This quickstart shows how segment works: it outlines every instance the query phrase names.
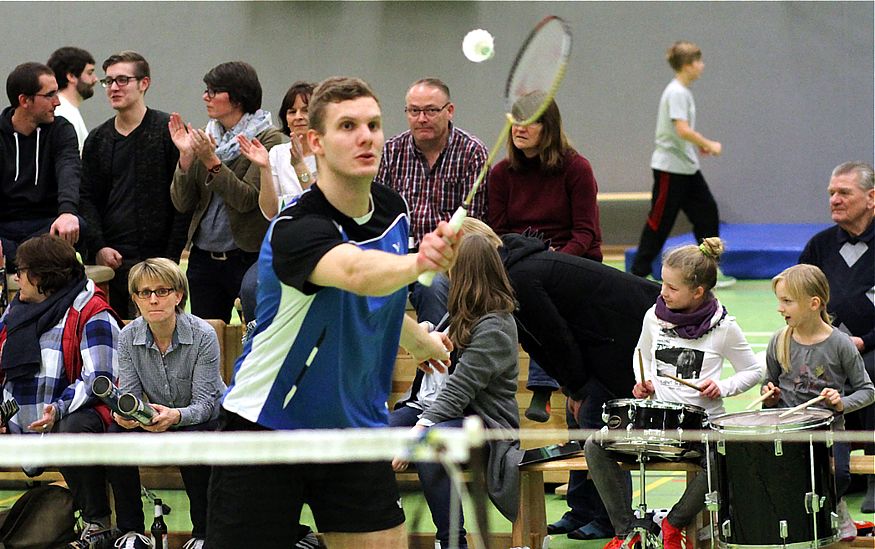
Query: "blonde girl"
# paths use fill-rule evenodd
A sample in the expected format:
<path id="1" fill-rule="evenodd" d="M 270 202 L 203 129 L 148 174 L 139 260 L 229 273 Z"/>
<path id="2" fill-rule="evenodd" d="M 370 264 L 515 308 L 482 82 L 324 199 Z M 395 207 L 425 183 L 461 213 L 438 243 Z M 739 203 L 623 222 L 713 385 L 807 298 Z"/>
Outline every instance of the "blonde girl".
<path id="1" fill-rule="evenodd" d="M 839 415 L 833 425 L 837 429 L 844 429 L 843 414 L 868 406 L 875 400 L 875 389 L 864 369 L 862 357 L 848 335 L 832 327 L 827 310 L 829 299 L 829 284 L 823 272 L 817 266 L 801 264 L 786 269 L 772 280 L 772 286 L 778 301 L 777 310 L 787 324 L 774 334 L 768 346 L 766 358 L 766 375 L 761 393 L 773 390 L 773 394 L 763 402 L 764 407 L 793 407 L 819 396 L 824 397 L 823 404 L 814 404 L 827 407 Z M 836 491 L 839 498 L 846 492 L 850 482 L 849 461 L 849 443 L 836 443 L 834 447 Z M 857 533 L 843 500 L 838 507 L 842 525 L 841 531 L 842 539 L 852 538 Z M 850 392 L 844 394 L 846 385 L 850 387 Z"/>

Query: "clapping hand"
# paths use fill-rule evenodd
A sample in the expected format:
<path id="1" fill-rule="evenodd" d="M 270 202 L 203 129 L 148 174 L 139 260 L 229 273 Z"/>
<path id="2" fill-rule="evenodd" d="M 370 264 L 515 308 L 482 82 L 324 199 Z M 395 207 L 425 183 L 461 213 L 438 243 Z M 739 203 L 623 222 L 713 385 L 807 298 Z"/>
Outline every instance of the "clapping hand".
<path id="1" fill-rule="evenodd" d="M 241 153 L 253 164 L 263 169 L 269 165 L 269 155 L 268 151 L 258 139 L 248 139 L 244 134 L 238 134 L 237 139 Z"/>
<path id="2" fill-rule="evenodd" d="M 191 133 L 192 129 L 190 124 L 186 124 L 178 113 L 175 112 L 170 115 L 170 120 L 168 124 L 168 128 L 172 141 L 180 152 L 179 165 L 183 171 L 187 171 L 193 161 L 194 157 L 193 145 L 191 139 Z"/>
<path id="3" fill-rule="evenodd" d="M 194 129 L 189 131 L 193 154 L 200 160 L 205 167 L 210 168 L 221 162 L 215 154 L 216 147 L 216 143 L 213 137 L 201 129 Z"/>

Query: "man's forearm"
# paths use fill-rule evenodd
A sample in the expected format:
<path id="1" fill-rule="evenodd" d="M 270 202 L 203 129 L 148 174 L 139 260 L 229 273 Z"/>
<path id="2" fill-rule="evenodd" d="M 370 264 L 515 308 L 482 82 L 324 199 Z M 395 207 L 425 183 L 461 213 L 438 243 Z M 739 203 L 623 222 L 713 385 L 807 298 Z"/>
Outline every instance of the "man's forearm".
<path id="1" fill-rule="evenodd" d="M 310 277 L 310 281 L 318 286 L 339 288 L 362 296 L 382 296 L 390 294 L 406 286 L 415 280 L 419 273 L 415 254 L 398 255 L 376 250 L 361 250 L 349 244 L 341 244 L 328 251 L 319 262 Z"/>

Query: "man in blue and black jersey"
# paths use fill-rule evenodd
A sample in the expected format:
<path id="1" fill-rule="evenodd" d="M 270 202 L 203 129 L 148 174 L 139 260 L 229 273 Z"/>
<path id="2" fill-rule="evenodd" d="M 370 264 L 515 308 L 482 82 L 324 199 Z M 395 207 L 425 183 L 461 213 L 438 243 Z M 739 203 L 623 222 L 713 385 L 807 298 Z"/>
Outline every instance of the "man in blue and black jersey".
<path id="1" fill-rule="evenodd" d="M 261 248 L 258 264 L 257 328 L 237 362 L 234 377 L 223 401 L 222 431 L 386 427 L 388 418 L 386 405 L 399 341 L 427 370 L 448 359 L 449 340 L 442 333 L 428 333 L 405 314 L 406 287 L 425 271 L 447 271 L 454 258 L 458 240 L 446 222 L 424 237 L 417 254 L 407 254 L 409 220 L 406 202 L 391 188 L 372 184 L 384 142 L 379 103 L 367 84 L 357 79 L 336 77 L 320 83 L 310 101 L 309 144 L 317 159 L 320 180 L 273 220 Z M 329 547 L 407 547 L 404 516 L 390 463 L 373 463 L 216 467 L 211 483 L 207 543 L 210 548 L 274 547 L 294 539 L 302 504 L 308 503 Z"/>

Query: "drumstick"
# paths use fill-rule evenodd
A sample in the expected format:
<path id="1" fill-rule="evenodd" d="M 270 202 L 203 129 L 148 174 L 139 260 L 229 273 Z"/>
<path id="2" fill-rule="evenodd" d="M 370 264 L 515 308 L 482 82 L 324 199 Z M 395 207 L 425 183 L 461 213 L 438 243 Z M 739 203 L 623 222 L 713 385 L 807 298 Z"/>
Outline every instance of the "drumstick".
<path id="1" fill-rule="evenodd" d="M 684 385 L 697 390 L 702 393 L 703 389 L 695 384 L 681 378 L 667 374 L 663 373 L 661 375 L 669 378 Z"/>
<path id="2" fill-rule="evenodd" d="M 822 395 L 817 397 L 813 398 L 806 402 L 790 409 L 778 415 L 778 418 L 782 418 L 787 416 L 793 413 L 808 407 L 825 399 L 826 397 Z"/>
<path id="3" fill-rule="evenodd" d="M 641 381 L 642 385 L 645 381 L 645 375 L 642 352 L 640 348 L 636 348 L 637 351 Z"/>
<path id="4" fill-rule="evenodd" d="M 749 404 L 744 410 L 749 410 L 758 404 L 762 402 L 771 396 L 775 392 L 777 388 L 773 386 L 773 388 L 769 390 L 758 398 Z"/>
<path id="5" fill-rule="evenodd" d="M 645 374 L 644 369 L 643 358 L 642 353 L 640 348 L 636 348 L 638 356 L 640 373 L 641 379 L 641 384 L 644 385 L 645 383 Z M 651 395 L 649 395 L 645 398 L 650 401 Z"/>

